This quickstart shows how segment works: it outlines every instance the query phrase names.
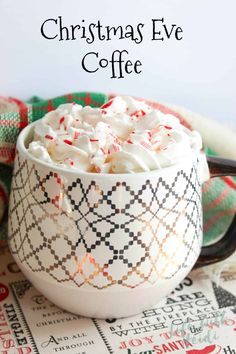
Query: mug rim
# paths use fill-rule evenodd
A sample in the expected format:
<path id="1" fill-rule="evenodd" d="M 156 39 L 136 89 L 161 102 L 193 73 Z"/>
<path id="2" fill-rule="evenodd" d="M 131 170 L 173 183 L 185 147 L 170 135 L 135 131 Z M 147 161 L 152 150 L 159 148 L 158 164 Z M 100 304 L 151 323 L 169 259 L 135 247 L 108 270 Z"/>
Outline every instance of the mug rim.
<path id="1" fill-rule="evenodd" d="M 146 177 L 155 175 L 159 175 L 170 172 L 172 170 L 181 169 L 181 167 L 186 166 L 189 162 L 193 162 L 202 154 L 202 150 L 196 151 L 198 150 L 192 150 L 192 153 L 188 155 L 185 159 L 174 164 L 169 166 L 163 167 L 159 169 L 149 171 L 129 173 L 99 173 L 83 171 L 62 167 L 55 164 L 51 164 L 45 161 L 39 159 L 29 153 L 25 145 L 25 141 L 28 136 L 30 132 L 40 119 L 27 125 L 20 133 L 17 139 L 16 148 L 18 150 L 19 154 L 24 156 L 28 160 L 32 162 L 37 165 L 53 170 L 53 171 L 71 175 L 82 176 L 86 176 L 96 178 L 96 177 L 109 178 L 128 178 L 139 177 Z"/>

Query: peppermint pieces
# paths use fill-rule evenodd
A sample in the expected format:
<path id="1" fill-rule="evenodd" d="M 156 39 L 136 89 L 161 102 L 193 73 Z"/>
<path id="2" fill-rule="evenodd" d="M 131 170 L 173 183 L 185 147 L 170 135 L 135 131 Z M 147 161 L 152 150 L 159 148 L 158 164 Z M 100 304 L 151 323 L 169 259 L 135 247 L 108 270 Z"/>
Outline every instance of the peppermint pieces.
<path id="1" fill-rule="evenodd" d="M 38 159 L 68 169 L 73 169 L 79 172 L 110 173 L 133 173 L 153 170 L 174 164 L 184 159 L 195 150 L 200 150 L 202 146 L 201 137 L 197 132 L 193 132 L 183 126 L 175 116 L 169 114 L 165 114 L 158 110 L 154 109 L 143 101 L 127 96 L 116 96 L 99 108 L 93 108 L 89 106 L 83 107 L 75 103 L 61 105 L 55 110 L 45 115 L 35 126 L 33 141 L 29 145 L 29 152 Z"/>

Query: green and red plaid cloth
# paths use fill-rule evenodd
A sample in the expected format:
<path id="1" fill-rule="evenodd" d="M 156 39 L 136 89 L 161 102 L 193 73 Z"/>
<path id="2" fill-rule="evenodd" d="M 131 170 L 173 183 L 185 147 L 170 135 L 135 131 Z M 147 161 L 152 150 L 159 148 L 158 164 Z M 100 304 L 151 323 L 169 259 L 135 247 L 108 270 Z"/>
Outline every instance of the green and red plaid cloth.
<path id="1" fill-rule="evenodd" d="M 12 170 L 15 153 L 15 145 L 19 132 L 27 125 L 41 118 L 48 112 L 56 108 L 61 104 L 66 103 L 75 102 L 84 106 L 89 105 L 94 107 L 98 107 L 102 105 L 114 95 L 108 95 L 101 93 L 93 93 L 79 92 L 61 96 L 48 100 L 44 100 L 34 97 L 27 103 L 11 97 L 0 97 L 0 240 L 7 239 L 7 207 L 9 198 Z M 204 184 L 203 189 L 204 232 L 204 243 L 208 243 L 213 241 L 225 232 L 230 224 L 236 212 L 236 179 L 229 177 L 212 179 Z M 187 126 L 191 128 L 183 116 L 180 114 L 159 103 L 147 102 L 165 113 L 170 113 L 176 116 Z M 214 154 L 214 152 L 206 148 L 206 153 Z"/>

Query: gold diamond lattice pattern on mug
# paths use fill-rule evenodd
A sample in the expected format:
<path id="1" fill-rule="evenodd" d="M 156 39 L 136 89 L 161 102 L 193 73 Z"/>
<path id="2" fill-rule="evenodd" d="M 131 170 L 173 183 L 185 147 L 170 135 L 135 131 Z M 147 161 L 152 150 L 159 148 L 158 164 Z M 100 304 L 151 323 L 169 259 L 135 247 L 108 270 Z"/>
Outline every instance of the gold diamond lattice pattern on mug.
<path id="1" fill-rule="evenodd" d="M 11 209 L 9 215 L 9 239 L 12 252 L 35 273 L 42 273 L 60 283 L 68 283 L 78 287 L 84 286 L 103 289 L 116 285 L 132 288 L 148 283 L 153 284 L 159 279 L 169 279 L 193 262 L 199 249 L 201 229 L 201 197 L 196 165 L 185 171 L 181 170 L 166 181 L 161 176 L 154 181 L 147 179 L 134 188 L 125 181 L 116 182 L 106 190 L 102 190 L 95 180 L 83 180 L 79 178 L 67 183 L 55 172 L 40 171 L 30 161 L 20 160 L 18 153 L 16 158 L 11 198 Z M 63 200 L 67 201 L 69 209 L 63 207 Z M 119 195 L 123 196 L 119 202 Z"/>

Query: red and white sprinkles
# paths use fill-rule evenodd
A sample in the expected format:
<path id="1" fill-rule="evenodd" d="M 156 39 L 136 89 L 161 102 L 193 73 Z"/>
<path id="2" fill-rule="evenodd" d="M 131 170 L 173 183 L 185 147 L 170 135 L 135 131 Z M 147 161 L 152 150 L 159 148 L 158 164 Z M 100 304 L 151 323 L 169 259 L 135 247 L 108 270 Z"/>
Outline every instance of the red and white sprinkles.
<path id="1" fill-rule="evenodd" d="M 201 149 L 202 143 L 200 135 L 194 131 L 190 131 L 181 124 L 177 118 L 169 114 L 165 114 L 152 108 L 142 101 L 136 100 L 130 97 L 118 97 L 112 99 L 99 108 L 83 107 L 74 103 L 61 105 L 57 109 L 46 114 L 35 126 L 34 138 L 29 147 L 30 154 L 41 160 L 67 168 L 72 168 L 82 172 L 107 173 L 133 173 L 153 170 L 171 165 L 183 159 L 194 151 Z"/>

